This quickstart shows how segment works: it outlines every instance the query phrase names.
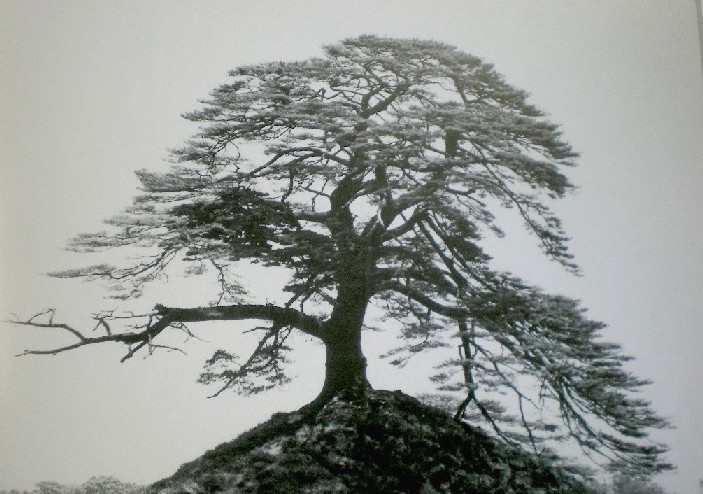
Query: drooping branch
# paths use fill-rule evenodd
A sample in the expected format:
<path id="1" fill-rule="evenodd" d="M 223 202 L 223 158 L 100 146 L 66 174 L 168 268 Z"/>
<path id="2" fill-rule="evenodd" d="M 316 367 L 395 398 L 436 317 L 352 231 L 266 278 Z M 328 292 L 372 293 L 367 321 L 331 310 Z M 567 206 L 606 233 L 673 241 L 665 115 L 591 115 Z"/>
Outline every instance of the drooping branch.
<path id="1" fill-rule="evenodd" d="M 391 290 L 408 297 L 410 299 L 422 305 L 433 312 L 449 318 L 458 319 L 469 317 L 471 314 L 464 309 L 459 307 L 448 306 L 436 301 L 432 297 L 418 291 L 409 286 L 397 281 L 388 281 L 382 286 L 386 289 Z"/>

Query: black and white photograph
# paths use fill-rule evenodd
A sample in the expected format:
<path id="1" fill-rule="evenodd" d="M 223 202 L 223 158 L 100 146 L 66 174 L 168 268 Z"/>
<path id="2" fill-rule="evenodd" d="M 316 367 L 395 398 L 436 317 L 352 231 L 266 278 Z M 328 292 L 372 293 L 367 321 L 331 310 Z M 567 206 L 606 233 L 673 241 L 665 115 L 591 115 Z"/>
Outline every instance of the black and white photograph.
<path id="1" fill-rule="evenodd" d="M 579 494 L 703 494 L 703 17 L 701 0 L 358 0 L 170 0 L 0 0 L 0 494 L 432 493 Z"/>

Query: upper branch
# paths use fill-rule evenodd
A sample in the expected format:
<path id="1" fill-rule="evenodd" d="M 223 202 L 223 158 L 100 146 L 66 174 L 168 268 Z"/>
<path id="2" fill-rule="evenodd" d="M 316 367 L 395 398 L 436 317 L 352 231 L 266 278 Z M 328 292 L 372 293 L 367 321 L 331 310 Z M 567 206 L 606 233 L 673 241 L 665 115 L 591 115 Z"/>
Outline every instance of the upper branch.
<path id="1" fill-rule="evenodd" d="M 270 167 L 283 157 L 289 155 L 294 155 L 297 153 L 307 153 L 306 156 L 301 157 L 301 159 L 306 159 L 312 157 L 318 157 L 336 162 L 341 165 L 348 166 L 350 162 L 336 154 L 332 153 L 310 146 L 300 146 L 296 147 L 290 147 L 277 152 L 273 157 L 263 164 L 248 173 L 249 176 L 256 176 L 262 171 Z"/>
<path id="2" fill-rule="evenodd" d="M 363 118 L 367 118 L 385 110 L 405 92 L 411 86 L 407 83 L 399 83 L 394 89 L 389 95 L 389 96 L 375 104 L 373 107 L 363 106 L 359 113 Z"/>
<path id="3" fill-rule="evenodd" d="M 383 289 L 397 292 L 422 305 L 432 311 L 443 316 L 459 320 L 470 317 L 470 313 L 466 310 L 462 308 L 453 306 L 445 305 L 439 302 L 430 296 L 412 288 L 406 284 L 393 280 L 388 280 L 382 286 Z"/>

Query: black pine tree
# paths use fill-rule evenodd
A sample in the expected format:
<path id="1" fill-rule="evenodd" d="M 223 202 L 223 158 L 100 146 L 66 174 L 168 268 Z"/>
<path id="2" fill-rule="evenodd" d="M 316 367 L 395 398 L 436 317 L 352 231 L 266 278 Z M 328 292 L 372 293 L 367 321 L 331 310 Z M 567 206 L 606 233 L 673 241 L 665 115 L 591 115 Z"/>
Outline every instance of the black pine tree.
<path id="1" fill-rule="evenodd" d="M 462 356 L 448 361 L 436 379 L 441 389 L 461 394 L 456 418 L 482 422 L 506 441 L 540 447 L 540 441 L 565 433 L 586 450 L 598 452 L 619 466 L 648 470 L 667 467 L 658 460 L 663 448 L 647 441 L 647 430 L 667 425 L 646 403 L 631 394 L 645 383 L 628 373 L 619 347 L 598 339 L 604 324 L 587 319 L 577 301 L 545 293 L 506 273 L 493 270 L 481 244 L 484 234 L 500 232 L 492 214 L 501 207 L 514 209 L 548 257 L 575 271 L 559 220 L 547 205 L 574 188 L 561 170 L 572 165 L 576 154 L 539 110 L 527 102 L 525 93 L 507 84 L 491 65 L 439 42 L 363 36 L 326 47 L 324 58 L 240 67 L 231 72 L 231 82 L 215 89 L 203 108 L 185 116 L 200 125 L 200 131 L 185 147 L 174 152 L 175 163 L 168 173 L 138 172 L 143 192 L 126 212 L 110 220 L 113 231 L 79 236 L 69 245 L 79 253 L 117 247 L 143 249 L 144 255 L 135 265 L 98 265 L 54 275 L 109 280 L 123 299 L 139 296 L 144 285 L 158 278 L 175 260 L 183 260 L 199 273 L 208 267 L 218 278 L 222 295 L 213 306 L 188 308 L 158 306 L 140 324 L 116 328 L 126 317 L 112 313 L 95 316 L 105 335 L 95 337 L 53 320 L 53 312 L 17 323 L 62 328 L 78 338 L 73 344 L 27 354 L 52 354 L 95 343 L 121 342 L 128 346 L 125 360 L 141 350 L 158 348 L 160 334 L 198 321 L 254 319 L 268 321 L 254 352 L 244 360 L 220 349 L 207 362 L 200 381 L 245 392 L 257 392 L 286 381 L 283 364 L 290 332 L 298 330 L 322 342 L 326 349 L 325 386 L 312 406 L 321 405 L 341 391 L 363 392 L 368 385 L 361 338 L 368 307 L 376 306 L 397 323 L 408 345 L 392 351 L 398 364 L 410 354 L 441 346 L 453 338 Z M 243 289 L 231 275 L 231 267 L 244 260 L 288 269 L 287 301 L 279 305 L 242 303 Z M 516 409 L 508 416 L 501 393 L 513 394 Z M 557 411 L 562 423 L 550 423 L 547 410 Z"/>

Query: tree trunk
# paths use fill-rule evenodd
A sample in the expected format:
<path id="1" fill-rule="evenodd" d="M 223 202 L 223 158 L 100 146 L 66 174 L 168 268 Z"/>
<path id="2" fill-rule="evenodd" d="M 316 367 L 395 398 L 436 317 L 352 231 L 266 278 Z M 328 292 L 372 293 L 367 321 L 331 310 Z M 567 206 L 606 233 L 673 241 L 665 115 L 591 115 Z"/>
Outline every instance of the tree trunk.
<path id="1" fill-rule="evenodd" d="M 325 326 L 326 364 L 325 379 L 322 391 L 316 401 L 326 402 L 341 391 L 349 391 L 353 393 L 362 392 L 369 387 L 366 375 L 366 360 L 361 349 L 361 335 L 364 318 L 369 299 L 368 286 L 364 283 L 351 283 L 341 286 L 338 293 L 337 304 Z"/>
<path id="2" fill-rule="evenodd" d="M 366 376 L 366 360 L 361 349 L 360 327 L 356 334 L 346 334 L 326 345 L 326 358 L 325 381 L 320 395 L 329 399 L 342 390 L 355 392 L 362 391 L 368 387 L 368 382 Z"/>
<path id="3" fill-rule="evenodd" d="M 341 392 L 361 393 L 369 387 L 366 375 L 366 360 L 361 349 L 361 333 L 367 307 L 373 291 L 371 284 L 372 276 L 378 256 L 377 245 L 361 239 L 355 234 L 353 217 L 349 206 L 360 183 L 357 176 L 352 174 L 347 176 L 330 197 L 331 207 L 335 220 L 329 226 L 337 245 L 339 257 L 335 278 L 337 285 L 337 295 L 335 305 L 331 315 L 324 325 L 324 342 L 326 346 L 326 367 L 324 384 L 321 393 L 311 404 L 314 408 L 325 403 Z M 354 161 L 361 159 L 361 155 L 356 155 Z"/>

